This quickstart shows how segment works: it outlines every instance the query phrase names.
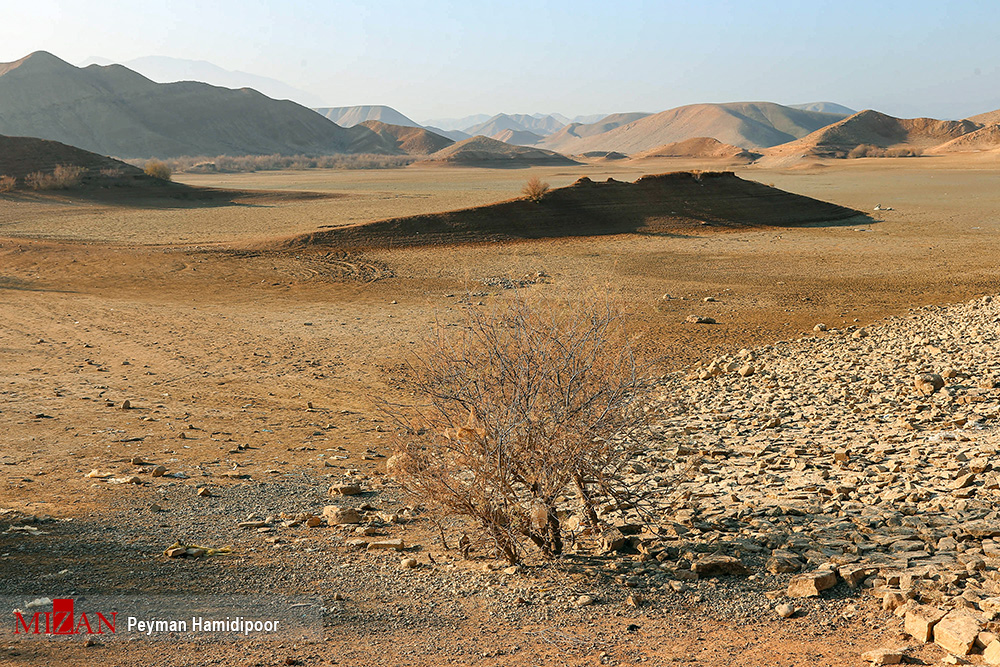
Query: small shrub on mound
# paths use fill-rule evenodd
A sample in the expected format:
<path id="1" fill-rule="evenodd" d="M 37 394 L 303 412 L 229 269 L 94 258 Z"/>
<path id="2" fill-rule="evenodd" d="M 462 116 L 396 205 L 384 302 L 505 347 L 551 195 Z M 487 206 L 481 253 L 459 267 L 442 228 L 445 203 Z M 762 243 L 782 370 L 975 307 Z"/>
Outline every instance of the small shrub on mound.
<path id="1" fill-rule="evenodd" d="M 50 190 L 67 189 L 78 186 L 87 170 L 83 167 L 68 165 L 57 165 L 52 174 L 47 174 L 40 171 L 31 173 L 25 178 L 25 182 L 28 187 L 35 190 Z"/>
<path id="2" fill-rule="evenodd" d="M 537 202 L 541 201 L 550 188 L 549 184 L 544 182 L 536 176 L 528 180 L 522 190 L 523 196 L 532 201 Z"/>
<path id="3" fill-rule="evenodd" d="M 13 191 L 16 188 L 17 180 L 15 177 L 7 175 L 0 175 L 0 193 Z"/>
<path id="4" fill-rule="evenodd" d="M 167 181 L 171 180 L 172 174 L 172 170 L 166 163 L 158 160 L 149 160 L 144 167 L 144 173 L 151 177 Z"/>
<path id="5" fill-rule="evenodd" d="M 576 306 L 517 298 L 491 312 L 470 311 L 462 328 L 438 328 L 411 360 L 404 382 L 420 404 L 403 406 L 380 401 L 381 409 L 401 427 L 387 469 L 419 502 L 441 516 L 472 520 L 498 554 L 513 564 L 522 560 L 526 545 L 535 545 L 546 558 L 563 553 L 567 497 L 573 497 L 573 515 L 579 524 L 598 532 L 597 503 L 630 496 L 632 491 L 621 482 L 632 431 L 642 423 L 646 383 L 640 378 L 620 309 L 607 299 L 592 299 Z"/>

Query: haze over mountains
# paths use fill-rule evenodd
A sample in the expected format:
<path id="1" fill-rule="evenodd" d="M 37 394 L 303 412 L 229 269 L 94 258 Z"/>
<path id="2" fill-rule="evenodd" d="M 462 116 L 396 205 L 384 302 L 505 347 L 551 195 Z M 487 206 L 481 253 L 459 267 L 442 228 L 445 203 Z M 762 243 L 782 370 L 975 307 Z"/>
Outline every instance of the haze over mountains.
<path id="1" fill-rule="evenodd" d="M 80 64 L 81 68 L 92 64 L 103 65 L 120 64 L 158 83 L 170 83 L 182 81 L 197 81 L 227 88 L 252 88 L 271 98 L 280 100 L 287 99 L 309 107 L 318 107 L 323 105 L 323 100 L 309 92 L 293 87 L 279 80 L 246 72 L 227 70 L 207 61 L 182 59 L 163 56 L 146 56 L 122 62 L 115 61 L 97 56 L 92 56 Z"/>
<path id="2" fill-rule="evenodd" d="M 355 152 L 393 152 L 376 134 L 365 128 L 342 128 L 304 107 L 289 101 L 276 101 L 250 89 L 231 90 L 197 82 L 159 84 L 120 65 L 76 67 L 46 52 L 36 52 L 18 61 L 0 65 L 0 134 L 50 139 L 102 154 L 125 158 L 193 155 L 299 153 L 325 154 Z"/>
<path id="3" fill-rule="evenodd" d="M 335 107 L 320 107 L 313 110 L 335 123 L 343 127 L 352 127 L 368 121 L 374 121 L 408 127 L 422 127 L 420 125 L 396 110 L 390 107 L 382 105 L 363 105 L 361 106 Z"/>
<path id="4" fill-rule="evenodd" d="M 906 154 L 998 150 L 1000 109 L 960 121 L 894 118 L 869 109 L 858 113 L 830 101 L 786 106 L 766 101 L 687 105 L 656 113 L 626 112 L 572 119 L 559 114 L 499 114 L 435 120 L 448 128 L 423 127 L 389 105 L 307 108 L 294 102 L 274 100 L 251 88 L 231 89 L 194 81 L 158 83 L 122 65 L 75 67 L 46 52 L 37 52 L 15 62 L 0 64 L 0 135 L 35 137 L 59 142 L 104 155 L 129 158 L 231 155 L 372 153 L 390 155 L 430 155 L 434 161 L 449 163 L 554 163 L 564 155 L 698 157 L 747 162 L 762 158 L 881 156 L 904 149 Z M 211 64 L 165 59 L 177 63 Z M 510 147 L 528 147 L 531 151 L 514 150 Z M 138 59 L 147 65 L 156 59 Z"/>

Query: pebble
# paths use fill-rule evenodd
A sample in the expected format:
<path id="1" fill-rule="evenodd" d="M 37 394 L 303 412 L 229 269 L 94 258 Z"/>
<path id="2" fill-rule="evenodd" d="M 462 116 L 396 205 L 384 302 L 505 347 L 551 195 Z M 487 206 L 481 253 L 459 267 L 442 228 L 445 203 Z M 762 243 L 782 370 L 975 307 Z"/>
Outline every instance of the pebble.
<path id="1" fill-rule="evenodd" d="M 792 617 L 796 613 L 797 609 L 790 604 L 786 603 L 782 603 L 777 606 L 775 610 L 779 617 L 786 619 Z"/>

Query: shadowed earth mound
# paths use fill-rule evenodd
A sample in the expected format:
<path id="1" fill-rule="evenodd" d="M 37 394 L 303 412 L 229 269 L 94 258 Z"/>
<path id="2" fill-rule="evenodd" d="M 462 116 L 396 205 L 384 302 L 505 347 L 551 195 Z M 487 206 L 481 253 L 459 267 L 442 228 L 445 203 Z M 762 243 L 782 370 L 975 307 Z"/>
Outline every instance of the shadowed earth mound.
<path id="1" fill-rule="evenodd" d="M 319 231 L 286 239 L 280 244 L 287 247 L 317 245 L 355 248 L 486 242 L 505 240 L 635 233 L 658 234 L 709 228 L 734 229 L 761 226 L 789 226 L 843 220 L 863 215 L 858 211 L 781 190 L 737 177 L 733 172 L 676 172 L 667 174 L 643 177 L 632 183 L 610 180 L 598 184 L 585 177 L 570 186 L 549 191 L 540 202 L 518 199 L 486 206 L 441 213 L 398 218 Z"/>

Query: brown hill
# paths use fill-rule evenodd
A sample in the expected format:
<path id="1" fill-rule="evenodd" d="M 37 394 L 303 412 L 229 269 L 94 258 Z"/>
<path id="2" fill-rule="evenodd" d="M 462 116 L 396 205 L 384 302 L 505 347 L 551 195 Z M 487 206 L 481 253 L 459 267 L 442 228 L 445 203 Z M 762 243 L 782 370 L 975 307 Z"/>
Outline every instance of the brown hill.
<path id="1" fill-rule="evenodd" d="M 1000 123 L 1000 109 L 999 109 L 972 116 L 966 119 L 982 125 L 996 124 Z"/>
<path id="2" fill-rule="evenodd" d="M 926 152 L 935 154 L 992 151 L 1000 150 L 1000 124 L 991 124 L 958 137 L 928 150 Z"/>
<path id="3" fill-rule="evenodd" d="M 567 153 L 581 153 L 594 150 L 611 150 L 632 154 L 654 149 L 659 146 L 697 137 L 710 137 L 722 142 L 743 148 L 752 149 L 773 146 L 794 140 L 844 118 L 840 115 L 795 109 L 768 102 L 747 102 L 722 104 L 699 104 L 680 107 L 640 118 L 599 134 L 575 137 L 558 133 L 547 139 L 540 146 Z"/>
<path id="4" fill-rule="evenodd" d="M 698 173 L 679 172 L 655 176 L 645 176 L 632 183 L 610 180 L 599 184 L 584 177 L 571 186 L 552 190 L 540 202 L 518 199 L 487 206 L 443 213 L 399 218 L 332 229 L 295 237 L 282 242 L 284 246 L 318 245 L 357 248 L 500 241 L 514 239 L 613 234 L 637 232 L 650 234 L 705 228 L 736 228 L 760 226 L 782 226 L 835 221 L 862 215 L 857 211 L 738 178 L 731 172 Z"/>
<path id="5" fill-rule="evenodd" d="M 369 120 L 358 124 L 367 128 L 381 137 L 387 145 L 400 152 L 410 155 L 428 155 L 456 143 L 452 140 L 439 135 L 423 128 L 388 124 L 377 120 Z"/>
<path id="6" fill-rule="evenodd" d="M 777 147 L 765 152 L 770 157 L 794 156 L 845 157 L 852 149 L 863 145 L 886 149 L 902 149 L 925 150 L 979 129 L 980 125 L 971 121 L 944 121 L 926 118 L 906 119 L 897 118 L 871 110 L 865 110 L 795 141 Z"/>
<path id="7" fill-rule="evenodd" d="M 509 144 L 483 136 L 476 136 L 454 144 L 429 156 L 426 162 L 462 166 L 499 167 L 521 167 L 551 165 L 565 165 L 578 164 L 574 161 L 553 151 Z"/>
<path id="8" fill-rule="evenodd" d="M 21 185 L 29 174 L 39 172 L 50 174 L 60 165 L 85 169 L 84 179 L 85 183 L 97 179 L 103 170 L 108 177 L 136 179 L 147 178 L 140 169 L 117 160 L 57 142 L 30 137 L 12 137 L 0 135 L 0 176 L 10 176 L 18 179 Z"/>
<path id="9" fill-rule="evenodd" d="M 275 101 L 251 89 L 232 90 L 195 82 L 158 84 L 120 65 L 75 67 L 48 53 L 36 52 L 18 61 L 0 65 L 0 134 L 41 137 L 102 154 L 133 158 L 197 155 L 392 153 L 378 135 L 365 128 L 341 128 L 311 110 L 289 101 Z"/>
<path id="10" fill-rule="evenodd" d="M 723 159 L 744 162 L 751 162 L 761 155 L 739 147 L 722 143 L 715 139 L 707 137 L 694 138 L 661 146 L 632 156 L 635 159 L 666 158 L 690 158 Z"/>

